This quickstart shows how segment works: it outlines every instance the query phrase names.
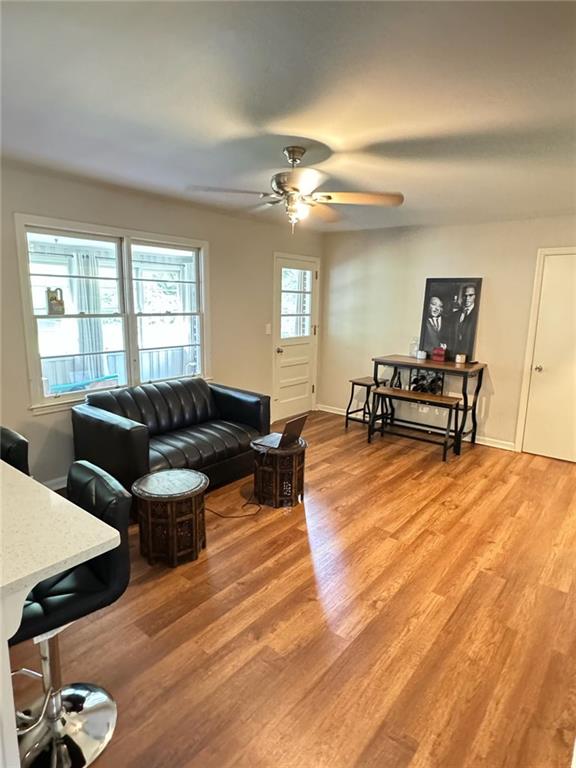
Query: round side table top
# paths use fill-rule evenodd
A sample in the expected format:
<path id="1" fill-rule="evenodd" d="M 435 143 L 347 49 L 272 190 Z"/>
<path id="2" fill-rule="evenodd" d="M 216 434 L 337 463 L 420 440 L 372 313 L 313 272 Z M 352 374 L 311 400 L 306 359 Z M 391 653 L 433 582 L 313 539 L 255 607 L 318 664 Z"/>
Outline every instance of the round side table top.
<path id="1" fill-rule="evenodd" d="M 140 478 L 133 483 L 131 490 L 135 496 L 145 499 L 164 499 L 169 500 L 193 497 L 205 491 L 209 484 L 209 480 L 207 476 L 200 472 L 188 469 L 170 469 L 151 473 Z"/>
<path id="2" fill-rule="evenodd" d="M 260 453 L 269 453 L 280 456 L 285 455 L 291 455 L 295 453 L 298 453 L 307 448 L 307 443 L 304 438 L 301 437 L 291 445 L 281 448 L 273 448 L 269 446 L 261 445 L 254 441 L 250 442 L 250 447 L 254 450 Z"/>

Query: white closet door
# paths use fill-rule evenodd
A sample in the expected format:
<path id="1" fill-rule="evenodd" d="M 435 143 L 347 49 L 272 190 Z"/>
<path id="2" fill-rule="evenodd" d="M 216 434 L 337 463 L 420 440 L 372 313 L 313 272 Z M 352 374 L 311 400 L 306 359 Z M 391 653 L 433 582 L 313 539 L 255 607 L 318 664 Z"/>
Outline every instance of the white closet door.
<path id="1" fill-rule="evenodd" d="M 572 252 L 545 254 L 533 360 L 532 365 L 523 451 L 570 461 L 576 461 L 576 249 Z"/>

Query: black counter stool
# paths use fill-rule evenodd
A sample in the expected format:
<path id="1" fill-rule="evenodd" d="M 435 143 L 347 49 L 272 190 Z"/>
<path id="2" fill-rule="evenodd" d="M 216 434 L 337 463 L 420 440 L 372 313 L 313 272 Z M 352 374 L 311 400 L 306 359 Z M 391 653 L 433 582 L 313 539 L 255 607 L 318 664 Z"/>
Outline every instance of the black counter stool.
<path id="1" fill-rule="evenodd" d="M 131 497 L 117 481 L 101 469 L 85 460 L 73 463 L 68 474 L 67 495 L 69 500 L 119 531 L 122 542 L 118 547 L 76 567 L 41 582 L 33 588 L 25 603 L 21 625 L 9 642 L 11 646 L 33 638 L 40 647 L 42 674 L 25 669 L 15 672 L 42 679 L 44 695 L 38 704 L 25 712 L 17 712 L 21 768 L 48 766 L 52 768 L 83 768 L 93 763 L 110 741 L 116 724 L 117 705 L 106 691 L 92 684 L 78 683 L 62 687 L 58 643 L 58 635 L 67 625 L 116 601 L 128 586 L 130 574 L 128 531 Z"/>
<path id="2" fill-rule="evenodd" d="M 346 410 L 345 423 L 345 427 L 347 430 L 349 421 L 354 421 L 366 424 L 370 422 L 371 413 L 370 400 L 370 395 L 372 390 L 375 386 L 375 382 L 373 377 L 361 377 L 359 378 L 353 378 L 348 381 L 351 383 L 351 393 L 349 402 Z M 356 386 L 365 389 L 365 398 L 363 406 L 360 408 L 350 410 L 354 400 Z M 362 412 L 362 418 L 360 418 L 350 415 Z M 379 386 L 385 385 L 388 382 L 385 380 L 379 381 Z"/>
<path id="3" fill-rule="evenodd" d="M 28 453 L 28 440 L 18 433 L 6 427 L 0 427 L 0 458 L 4 461 L 29 476 Z"/>

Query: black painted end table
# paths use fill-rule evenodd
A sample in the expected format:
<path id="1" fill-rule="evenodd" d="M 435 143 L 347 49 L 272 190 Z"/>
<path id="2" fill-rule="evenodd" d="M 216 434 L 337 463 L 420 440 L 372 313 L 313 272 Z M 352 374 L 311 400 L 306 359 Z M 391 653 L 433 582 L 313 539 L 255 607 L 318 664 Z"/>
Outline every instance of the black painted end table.
<path id="1" fill-rule="evenodd" d="M 271 448 L 252 441 L 251 446 L 255 453 L 254 476 L 254 494 L 258 503 L 276 508 L 296 506 L 304 498 L 304 476 L 305 454 L 307 443 L 302 437 L 292 445 L 284 448 Z"/>
<path id="2" fill-rule="evenodd" d="M 173 469 L 155 472 L 142 477 L 133 484 L 131 489 L 136 501 L 140 533 L 140 543 L 141 553 L 151 565 L 158 560 L 162 560 L 174 567 L 183 562 L 197 559 L 201 550 L 206 547 L 204 493 L 209 484 L 208 478 L 202 472 L 186 469 Z"/>

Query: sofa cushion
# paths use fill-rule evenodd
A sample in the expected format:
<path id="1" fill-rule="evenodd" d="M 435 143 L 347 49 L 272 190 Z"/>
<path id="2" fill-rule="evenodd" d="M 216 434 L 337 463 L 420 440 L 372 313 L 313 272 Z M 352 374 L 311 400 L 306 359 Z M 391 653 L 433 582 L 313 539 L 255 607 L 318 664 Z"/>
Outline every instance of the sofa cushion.
<path id="1" fill-rule="evenodd" d="M 250 442 L 259 435 L 258 430 L 246 425 L 223 420 L 213 420 L 199 425 L 151 437 L 150 442 L 150 471 L 173 468 L 185 468 L 200 469 L 248 451 Z"/>
<path id="2" fill-rule="evenodd" d="M 162 434 L 204 422 L 216 418 L 218 414 L 214 399 L 207 383 L 200 377 L 147 384 L 103 392 L 89 392 L 85 400 L 89 404 L 146 425 L 151 435 Z"/>

